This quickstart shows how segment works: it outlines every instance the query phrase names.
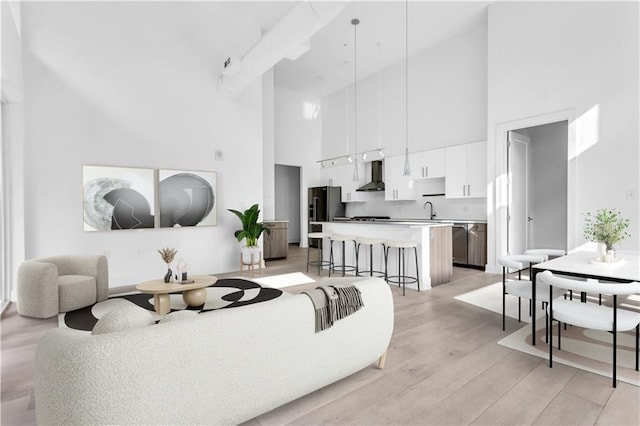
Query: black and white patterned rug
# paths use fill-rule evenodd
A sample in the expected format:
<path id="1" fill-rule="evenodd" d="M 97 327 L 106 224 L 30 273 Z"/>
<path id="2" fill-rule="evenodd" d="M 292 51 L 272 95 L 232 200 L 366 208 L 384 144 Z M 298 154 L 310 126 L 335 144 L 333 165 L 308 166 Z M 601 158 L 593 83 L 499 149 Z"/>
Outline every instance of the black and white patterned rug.
<path id="1" fill-rule="evenodd" d="M 195 311 L 199 313 L 218 309 L 238 307 L 268 301 L 287 295 L 281 290 L 263 286 L 255 282 L 239 278 L 231 278 L 227 279 L 221 279 L 211 286 L 206 288 L 207 298 L 204 304 L 198 307 L 190 307 L 185 304 L 180 293 L 170 293 L 170 307 L 172 312 L 185 309 Z M 82 330 L 91 331 L 99 319 L 106 313 L 123 305 L 134 304 L 150 311 L 157 321 L 162 317 L 155 312 L 153 304 L 153 295 L 136 293 L 111 297 L 106 300 L 87 307 L 59 315 L 59 326 Z"/>

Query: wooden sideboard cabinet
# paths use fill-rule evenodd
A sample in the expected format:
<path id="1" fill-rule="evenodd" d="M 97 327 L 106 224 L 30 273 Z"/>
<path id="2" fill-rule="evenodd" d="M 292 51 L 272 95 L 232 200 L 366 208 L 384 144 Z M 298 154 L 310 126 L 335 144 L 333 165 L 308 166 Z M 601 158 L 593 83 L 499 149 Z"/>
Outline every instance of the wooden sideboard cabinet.
<path id="1" fill-rule="evenodd" d="M 263 233 L 263 244 L 264 260 L 282 258 L 286 258 L 288 254 L 288 221 L 263 221 L 264 226 L 270 229 L 270 234 Z"/>

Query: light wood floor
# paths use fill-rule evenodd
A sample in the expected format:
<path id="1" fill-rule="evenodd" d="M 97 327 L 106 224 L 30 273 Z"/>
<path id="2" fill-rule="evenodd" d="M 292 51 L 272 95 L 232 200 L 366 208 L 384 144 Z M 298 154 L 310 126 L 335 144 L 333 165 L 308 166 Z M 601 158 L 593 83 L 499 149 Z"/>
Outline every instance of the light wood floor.
<path id="1" fill-rule="evenodd" d="M 545 360 L 500 346 L 496 342 L 506 334 L 501 330 L 501 316 L 453 299 L 457 295 L 497 281 L 501 277 L 474 270 L 455 268 L 452 282 L 421 293 L 410 290 L 404 298 L 398 288 L 392 286 L 395 308 L 395 327 L 384 370 L 378 370 L 373 366 L 248 422 L 248 424 L 498 424 L 560 424 L 564 425 L 589 424 L 640 425 L 640 389 L 622 382 L 613 390 L 610 379 L 558 364 L 549 370 Z M 42 334 L 57 325 L 57 319 L 39 320 L 19 317 L 13 304 L 2 316 L 1 335 L 2 425 L 35 424 L 32 371 L 35 345 Z M 291 246 L 288 259 L 268 262 L 265 275 L 274 275 L 305 270 L 306 250 Z M 293 294 L 315 284 L 286 288 Z M 507 332 L 518 329 L 517 320 L 507 322 Z"/>

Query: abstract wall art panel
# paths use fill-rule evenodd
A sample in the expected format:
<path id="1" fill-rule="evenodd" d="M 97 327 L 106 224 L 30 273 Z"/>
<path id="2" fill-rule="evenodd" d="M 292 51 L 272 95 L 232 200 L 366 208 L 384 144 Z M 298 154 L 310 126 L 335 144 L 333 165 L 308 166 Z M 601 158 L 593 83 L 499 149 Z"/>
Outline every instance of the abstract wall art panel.
<path id="1" fill-rule="evenodd" d="M 159 208 L 160 227 L 213 226 L 217 224 L 216 205 L 216 172 L 165 170 L 161 169 L 158 173 L 158 186 Z"/>
<path id="2" fill-rule="evenodd" d="M 154 184 L 154 169 L 99 166 L 83 166 L 83 189 L 84 231 L 103 231 L 128 229 L 154 228 L 155 195 Z"/>

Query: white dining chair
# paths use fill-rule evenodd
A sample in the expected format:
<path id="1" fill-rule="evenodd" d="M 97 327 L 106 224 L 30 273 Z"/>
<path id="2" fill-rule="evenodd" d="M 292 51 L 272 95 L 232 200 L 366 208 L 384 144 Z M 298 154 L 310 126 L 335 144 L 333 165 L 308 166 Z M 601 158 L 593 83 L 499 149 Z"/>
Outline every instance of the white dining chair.
<path id="1" fill-rule="evenodd" d="M 575 300 L 569 300 L 561 298 L 551 298 L 547 309 L 550 325 L 554 320 L 558 321 L 558 349 L 561 350 L 561 323 L 566 323 L 589 329 L 611 332 L 613 336 L 613 372 L 612 376 L 614 389 L 616 387 L 617 375 L 617 332 L 635 329 L 635 370 L 638 371 L 639 367 L 640 313 L 624 309 L 618 308 L 618 296 L 640 294 L 640 283 L 636 282 L 628 283 L 602 283 L 592 279 L 584 281 L 560 277 L 549 271 L 545 271 L 538 274 L 537 278 L 549 285 L 550 293 L 556 287 L 573 290 L 579 292 L 591 292 L 612 295 L 612 306 L 603 305 Z M 552 368 L 553 351 L 551 342 L 549 348 L 549 367 Z"/>
<path id="2" fill-rule="evenodd" d="M 524 252 L 524 254 L 529 255 L 529 254 L 534 255 L 543 255 L 549 258 L 560 257 L 566 255 L 566 251 L 562 249 L 536 248 L 538 249 L 529 249 Z"/>
<path id="3" fill-rule="evenodd" d="M 502 329 L 505 330 L 506 308 L 506 294 L 518 297 L 518 322 L 521 322 L 521 298 L 529 299 L 529 315 L 531 315 L 532 306 L 531 305 L 532 294 L 531 271 L 531 265 L 549 260 L 546 255 L 523 254 L 521 255 L 506 255 L 498 258 L 498 262 L 502 267 Z M 543 302 L 543 307 L 549 300 L 549 294 L 548 287 L 537 282 L 536 291 L 536 300 Z M 518 272 L 518 280 L 512 280 L 506 279 L 511 270 Z M 525 268 L 529 268 L 529 280 L 523 280 L 521 273 Z M 556 290 L 556 295 L 562 295 L 562 290 Z"/>

